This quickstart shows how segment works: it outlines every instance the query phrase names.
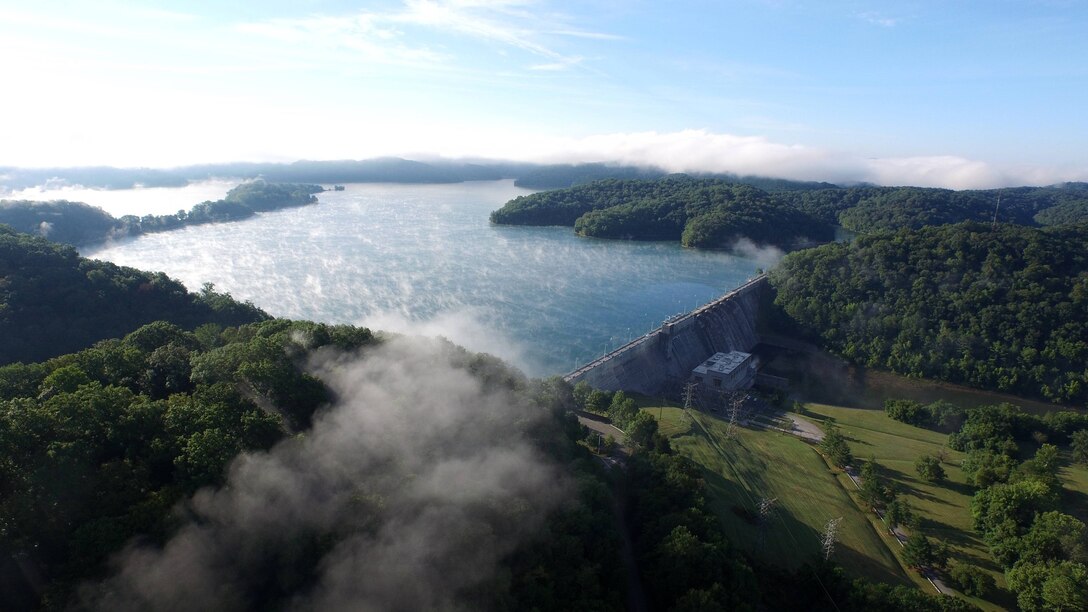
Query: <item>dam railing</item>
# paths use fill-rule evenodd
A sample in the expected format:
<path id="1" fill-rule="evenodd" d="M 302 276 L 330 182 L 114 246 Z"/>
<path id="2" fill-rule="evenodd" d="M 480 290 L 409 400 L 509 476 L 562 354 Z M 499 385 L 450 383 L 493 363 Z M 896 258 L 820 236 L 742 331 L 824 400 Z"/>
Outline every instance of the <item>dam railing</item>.
<path id="1" fill-rule="evenodd" d="M 664 324 L 590 362 L 563 376 L 564 381 L 571 382 L 584 374 L 605 363 L 622 353 L 649 340 L 662 331 Z M 742 293 L 749 290 L 766 279 L 766 273 L 756 276 L 712 301 L 697 308 L 680 317 L 668 320 L 666 324 L 675 325 L 712 309 Z"/>

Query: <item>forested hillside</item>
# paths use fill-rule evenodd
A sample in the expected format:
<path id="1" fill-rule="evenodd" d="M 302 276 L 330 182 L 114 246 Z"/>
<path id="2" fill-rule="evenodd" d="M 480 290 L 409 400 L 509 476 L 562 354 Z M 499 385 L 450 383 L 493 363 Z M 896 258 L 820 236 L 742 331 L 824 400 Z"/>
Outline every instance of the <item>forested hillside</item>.
<path id="1" fill-rule="evenodd" d="M 776 303 L 802 332 L 855 362 L 914 376 L 923 376 L 1064 402 L 1084 403 L 1088 395 L 1088 225 L 1040 229 L 1004 224 L 992 230 L 987 224 L 962 224 L 864 235 L 849 243 L 836 243 L 790 254 L 770 276 L 777 291 Z"/>
<path id="2" fill-rule="evenodd" d="M 1012 223 L 1034 227 L 1076 223 L 1088 219 L 1088 183 L 1070 183 L 1053 187 L 1024 187 L 992 190 L 958 191 L 910 187 L 819 188 L 827 185 L 765 180 L 759 184 L 772 192 L 751 185 L 719 179 L 698 179 L 679 174 L 653 180 L 602 180 L 516 198 L 491 214 L 491 221 L 496 224 L 573 226 L 583 236 L 648 240 L 680 240 L 686 247 L 729 248 L 739 237 L 789 250 L 801 245 L 830 241 L 835 225 L 860 233 L 951 224 L 969 221 Z M 570 169 L 576 179 L 578 166 Z"/>
<path id="3" fill-rule="evenodd" d="M 584 236 L 646 240 L 679 240 L 686 246 L 709 248 L 730 248 L 743 237 L 760 244 L 792 249 L 806 243 L 828 241 L 834 236 L 832 227 L 801 211 L 773 200 L 766 192 L 751 186 L 734 184 L 716 179 L 698 179 L 680 175 L 656 180 L 604 180 L 563 190 L 544 192 L 516 198 L 491 215 L 492 222 L 500 224 L 573 226 L 578 233 Z"/>
<path id="4" fill-rule="evenodd" d="M 74 245 L 100 241 L 118 232 L 120 228 L 120 222 L 100 208 L 91 206 L 84 203 L 62 200 L 43 202 L 20 200 L 0 200 L 0 223 L 21 232 L 44 237 L 56 242 Z"/>
<path id="5" fill-rule="evenodd" d="M 1067 183 L 1052 187 L 1022 187 L 986 190 L 955 191 L 944 189 L 909 187 L 857 187 L 784 192 L 775 193 L 776 200 L 809 213 L 828 223 L 837 224 L 854 231 L 864 232 L 905 228 L 918 229 L 925 226 L 957 223 L 965 221 L 993 222 L 995 216 L 999 222 L 1033 226 L 1044 226 L 1075 222 L 1088 218 L 1088 183 Z"/>
<path id="6" fill-rule="evenodd" d="M 351 609 L 350 601 L 408 601 L 445 608 L 455 603 L 477 609 L 618 609 L 623 593 L 611 499 L 588 452 L 573 443 L 581 435 L 552 386 L 533 386 L 492 358 L 468 353 L 444 342 L 377 341 L 367 329 L 276 320 L 221 330 L 205 327 L 193 334 L 161 321 L 85 350 L 40 364 L 0 367 L 0 606 L 4 609 L 270 609 L 309 599 L 317 609 Z M 366 567 L 364 592 L 335 592 L 336 571 L 349 571 L 345 552 L 366 543 L 354 561 Z M 429 386 L 408 390 L 407 372 L 429 375 Z M 440 408 L 443 416 L 431 425 L 424 419 Z M 244 455 L 232 471 L 225 468 L 240 453 Z M 422 555 L 413 561 L 407 553 L 418 546 Z"/>
<path id="7" fill-rule="evenodd" d="M 196 204 L 191 210 L 167 215 L 124 216 L 118 220 L 101 209 L 83 203 L 63 201 L 42 202 L 0 200 L 0 224 L 6 224 L 21 232 L 43 236 L 55 241 L 78 246 L 97 243 L 115 238 L 171 230 L 190 225 L 241 220 L 262 212 L 317 203 L 314 193 L 324 191 L 321 186 L 313 184 L 278 184 L 258 180 L 241 184 L 229 191 L 223 199 Z"/>
<path id="8" fill-rule="evenodd" d="M 150 273 L 80 257 L 73 248 L 17 232 L 5 226 L 0 226 L 0 339 L 0 364 L 22 361 L 36 361 L 82 349 L 99 340 L 120 337 L 147 323 L 162 319 L 190 329 L 206 323 L 229 326 L 266 319 L 267 315 L 251 304 L 242 304 L 207 287 L 199 295 L 188 292 L 182 284 L 161 273 Z"/>

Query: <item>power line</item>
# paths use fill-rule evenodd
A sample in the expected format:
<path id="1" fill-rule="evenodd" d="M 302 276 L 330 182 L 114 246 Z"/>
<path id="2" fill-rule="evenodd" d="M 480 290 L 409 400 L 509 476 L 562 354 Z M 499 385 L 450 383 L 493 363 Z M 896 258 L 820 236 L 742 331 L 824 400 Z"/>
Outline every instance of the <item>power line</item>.
<path id="1" fill-rule="evenodd" d="M 685 386 L 683 394 L 684 406 L 684 410 L 690 410 L 694 402 L 696 389 L 696 382 L 688 382 Z"/>
<path id="2" fill-rule="evenodd" d="M 822 543 L 825 561 L 829 560 L 834 552 L 837 536 L 837 530 L 840 523 L 844 517 L 837 517 L 829 520 L 825 525 Z"/>
<path id="3" fill-rule="evenodd" d="M 815 567 L 809 565 L 809 568 L 812 573 L 814 578 L 835 610 L 841 612 L 841 609 L 820 577 Z M 693 418 L 693 422 L 697 424 L 711 443 L 712 447 L 723 457 L 721 458 L 728 460 L 720 446 L 714 438 L 709 429 L 704 426 L 698 418 Z M 793 543 L 795 550 L 802 550 L 802 547 L 798 539 L 789 527 L 788 521 L 782 521 L 781 523 L 790 539 Z M 749 502 L 756 506 L 755 501 L 746 487 L 742 486 L 737 487 L 747 498 Z"/>
<path id="4" fill-rule="evenodd" d="M 763 498 L 759 504 L 759 517 L 758 521 L 759 529 L 759 533 L 760 549 L 765 548 L 766 538 L 766 534 L 768 530 L 770 521 L 774 513 L 775 506 L 778 500 L 777 498 Z"/>
<path id="5" fill-rule="evenodd" d="M 737 435 L 737 423 L 741 404 L 743 400 L 741 399 L 739 394 L 735 394 L 728 400 L 730 404 L 729 420 L 729 424 L 727 432 L 727 437 L 732 440 L 736 439 Z"/>

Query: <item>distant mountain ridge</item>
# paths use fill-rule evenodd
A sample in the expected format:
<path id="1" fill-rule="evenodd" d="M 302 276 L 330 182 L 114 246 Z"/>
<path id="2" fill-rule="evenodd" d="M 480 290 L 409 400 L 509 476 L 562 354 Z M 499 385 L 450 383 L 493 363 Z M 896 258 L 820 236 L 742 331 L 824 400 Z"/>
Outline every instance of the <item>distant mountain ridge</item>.
<path id="1" fill-rule="evenodd" d="M 339 183 L 362 183 L 379 182 L 433 184 L 486 180 L 514 179 L 516 185 L 531 189 L 559 189 L 603 179 L 660 178 L 668 173 L 662 169 L 605 163 L 549 164 L 497 161 L 463 161 L 443 160 L 417 161 L 393 157 L 382 157 L 364 160 L 303 160 L 290 163 L 243 162 L 194 165 L 168 169 L 99 167 L 39 168 L 0 167 L 0 190 L 14 191 L 39 186 L 81 185 L 88 188 L 125 189 L 137 187 L 181 187 L 191 182 L 219 178 L 253 179 L 262 178 L 270 182 Z M 817 189 L 836 187 L 832 184 L 730 174 L 697 174 L 704 178 L 720 178 L 751 185 L 767 190 Z"/>

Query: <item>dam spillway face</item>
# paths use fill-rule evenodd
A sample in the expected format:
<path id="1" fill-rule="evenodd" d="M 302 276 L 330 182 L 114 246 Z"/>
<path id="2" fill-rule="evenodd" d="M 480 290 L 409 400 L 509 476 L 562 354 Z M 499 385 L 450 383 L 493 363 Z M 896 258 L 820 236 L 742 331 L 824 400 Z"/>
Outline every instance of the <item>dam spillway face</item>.
<path id="1" fill-rule="evenodd" d="M 594 388 L 610 391 L 632 391 L 648 395 L 666 395 L 687 380 L 692 370 L 714 353 L 736 351 L 748 352 L 759 343 L 757 328 L 761 292 L 767 288 L 766 276 L 761 275 L 716 300 L 664 325 L 567 375 L 564 379 L 573 384 L 584 381 Z"/>

